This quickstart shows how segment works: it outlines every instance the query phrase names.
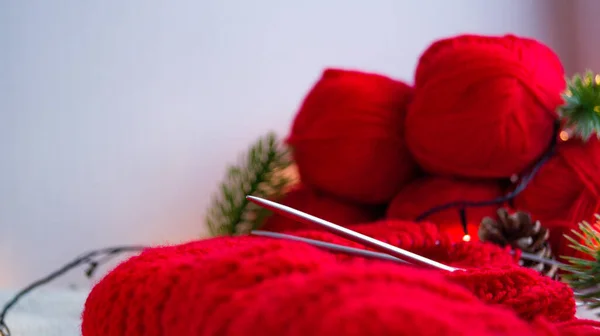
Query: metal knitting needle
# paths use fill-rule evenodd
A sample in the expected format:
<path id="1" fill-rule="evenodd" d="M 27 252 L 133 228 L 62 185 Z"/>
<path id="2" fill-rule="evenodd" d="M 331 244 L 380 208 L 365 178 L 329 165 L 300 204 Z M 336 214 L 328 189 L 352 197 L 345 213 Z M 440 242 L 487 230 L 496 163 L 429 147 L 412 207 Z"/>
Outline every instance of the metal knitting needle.
<path id="1" fill-rule="evenodd" d="M 284 238 L 292 240 L 296 240 L 306 242 L 312 245 L 319 246 L 328 249 L 351 254 L 362 254 L 366 251 L 369 256 L 376 258 L 381 258 L 391 260 L 390 258 L 394 258 L 396 261 L 401 259 L 386 254 L 368 251 L 360 249 L 351 248 L 341 245 L 328 243 L 315 240 L 298 237 L 290 235 L 283 235 L 265 231 L 252 231 L 258 235 L 276 238 Z M 541 257 L 531 253 L 521 252 L 521 259 L 538 262 L 553 266 L 563 267 L 565 264 L 555 260 Z M 251 196 L 247 198 L 252 201 L 256 197 Z M 311 216 L 298 211 L 299 212 L 307 216 Z M 509 252 L 514 255 L 515 251 Z M 289 208 L 282 205 L 280 207 Z M 293 219 L 298 219 L 295 217 L 290 217 Z M 366 257 L 368 255 L 362 255 Z M 406 263 L 403 259 L 402 261 Z M 361 252 L 356 253 L 357 251 Z"/>
<path id="2" fill-rule="evenodd" d="M 292 235 L 267 231 L 255 230 L 251 231 L 251 235 L 280 239 L 302 242 L 317 247 L 329 250 L 373 259 L 379 259 L 406 264 L 408 263 L 401 259 L 395 257 L 388 254 L 370 251 L 362 249 L 350 247 L 342 245 L 320 241 Z"/>
<path id="3" fill-rule="evenodd" d="M 312 224 L 316 224 L 322 227 L 328 231 L 347 239 L 364 245 L 401 259 L 406 260 L 412 263 L 428 267 L 452 272 L 460 269 L 451 267 L 408 251 L 404 250 L 392 245 L 354 231 L 316 217 L 286 206 L 254 196 L 245 196 L 248 200 L 264 208 L 272 211 L 286 217 L 303 223 Z"/>
<path id="4" fill-rule="evenodd" d="M 253 230 L 250 234 L 257 236 L 279 239 L 301 242 L 320 248 L 326 249 L 327 250 L 349 254 L 367 258 L 385 260 L 405 264 L 408 262 L 384 253 L 375 252 L 346 246 L 297 236 L 287 234 L 258 230 Z M 547 259 L 532 255 L 534 257 L 534 261 L 542 262 L 552 264 L 562 264 L 554 260 Z M 575 301 L 576 307 L 581 307 L 587 305 L 587 302 L 579 301 Z M 581 295 L 577 293 L 573 293 L 576 295 Z"/>
<path id="5" fill-rule="evenodd" d="M 543 258 L 531 253 L 521 252 L 521 259 L 531 261 L 542 263 L 553 266 L 562 267 L 566 266 L 565 264 L 553 259 Z M 516 253 L 513 251 L 509 252 L 513 255 Z"/>
<path id="6" fill-rule="evenodd" d="M 403 263 L 408 263 L 403 260 L 384 253 L 370 251 L 327 242 L 281 233 L 259 230 L 252 230 L 251 235 L 260 236 L 272 238 L 289 240 L 307 243 L 307 244 L 333 251 L 356 255 L 369 258 L 380 259 Z M 566 265 L 553 259 L 549 259 L 537 256 L 533 254 L 522 252 L 521 255 L 521 259 L 534 261 L 554 266 L 563 266 Z M 511 254 L 515 255 L 515 252 L 511 250 Z"/>

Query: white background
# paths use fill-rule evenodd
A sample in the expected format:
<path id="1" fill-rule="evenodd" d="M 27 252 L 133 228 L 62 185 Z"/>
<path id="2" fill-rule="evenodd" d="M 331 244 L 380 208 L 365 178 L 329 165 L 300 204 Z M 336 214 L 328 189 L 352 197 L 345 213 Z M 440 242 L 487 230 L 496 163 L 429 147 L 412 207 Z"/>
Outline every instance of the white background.
<path id="1" fill-rule="evenodd" d="M 0 0 L 0 286 L 20 286 L 52 270 L 81 252 L 109 245 L 137 243 L 149 244 L 181 242 L 205 235 L 202 215 L 225 169 L 254 139 L 272 129 L 285 136 L 298 103 L 325 66 L 339 66 L 379 72 L 410 82 L 419 54 L 435 39 L 461 33 L 499 34 L 512 33 L 538 38 L 556 50 L 570 73 L 590 67 L 600 71 L 599 30 L 600 1 L 528 0 L 415 1 L 403 0 L 286 0 L 86 1 Z"/>

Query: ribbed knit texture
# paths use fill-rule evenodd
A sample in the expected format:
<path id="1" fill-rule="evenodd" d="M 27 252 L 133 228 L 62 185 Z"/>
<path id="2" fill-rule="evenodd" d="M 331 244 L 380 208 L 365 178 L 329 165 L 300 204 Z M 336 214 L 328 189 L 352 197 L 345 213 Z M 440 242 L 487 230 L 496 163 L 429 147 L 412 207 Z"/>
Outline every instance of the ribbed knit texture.
<path id="1" fill-rule="evenodd" d="M 566 330 L 575 330 L 581 334 L 592 328 L 588 323 L 578 326 L 561 323 L 574 319 L 574 304 L 571 292 L 564 284 L 543 278 L 535 273 L 515 266 L 513 257 L 501 249 L 479 243 L 458 245 L 445 249 L 447 239 L 431 225 L 424 225 L 422 230 L 414 230 L 414 222 L 385 222 L 353 227 L 405 248 L 469 267 L 477 266 L 477 260 L 466 257 L 471 255 L 484 261 L 494 255 L 495 267 L 473 268 L 453 273 L 422 269 L 388 262 L 336 255 L 302 243 L 254 237 L 213 238 L 177 246 L 149 249 L 123 263 L 98 283 L 88 298 L 83 316 L 83 336 L 137 336 L 246 335 L 253 334 L 278 335 L 569 335 Z M 341 242 L 339 237 L 323 232 L 305 232 L 304 236 L 318 235 L 326 240 Z"/>

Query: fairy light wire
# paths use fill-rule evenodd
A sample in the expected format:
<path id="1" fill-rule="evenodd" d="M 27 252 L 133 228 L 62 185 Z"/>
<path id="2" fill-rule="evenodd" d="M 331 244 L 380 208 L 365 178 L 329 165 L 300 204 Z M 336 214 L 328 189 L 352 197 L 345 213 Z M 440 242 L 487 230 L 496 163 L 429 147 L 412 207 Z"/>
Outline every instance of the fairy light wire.
<path id="1" fill-rule="evenodd" d="M 553 135 L 550 143 L 547 149 L 541 157 L 533 166 L 529 172 L 521 178 L 519 183 L 514 190 L 503 196 L 494 199 L 482 201 L 473 201 L 463 200 L 450 202 L 433 207 L 425 211 L 416 217 L 415 221 L 419 222 L 425 220 L 430 216 L 439 212 L 450 209 L 457 208 L 459 213 L 460 222 L 464 232 L 465 236 L 469 235 L 467 227 L 467 217 L 466 212 L 468 208 L 474 208 L 500 204 L 510 202 L 524 190 L 537 174 L 541 168 L 556 152 L 557 139 L 559 138 L 563 141 L 569 140 L 569 136 L 564 140 L 563 132 L 560 131 L 561 126 L 558 120 L 554 124 Z"/>
<path id="2" fill-rule="evenodd" d="M 117 247 L 112 247 L 96 250 L 86 253 L 66 264 L 57 270 L 44 277 L 37 280 L 19 291 L 5 304 L 0 312 L 0 336 L 11 336 L 10 330 L 6 322 L 6 317 L 9 311 L 25 296 L 35 289 L 50 282 L 78 266 L 83 265 L 89 265 L 85 272 L 88 277 L 91 277 L 98 267 L 117 255 L 124 253 L 138 252 L 148 247 L 140 246 L 121 246 Z M 95 259 L 102 257 L 101 259 Z"/>

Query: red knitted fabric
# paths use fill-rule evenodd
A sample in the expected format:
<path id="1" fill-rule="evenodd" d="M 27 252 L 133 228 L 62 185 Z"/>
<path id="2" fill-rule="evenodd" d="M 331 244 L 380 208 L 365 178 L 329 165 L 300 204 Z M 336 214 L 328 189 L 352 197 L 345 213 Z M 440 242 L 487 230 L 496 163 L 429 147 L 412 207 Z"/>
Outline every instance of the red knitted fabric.
<path id="1" fill-rule="evenodd" d="M 600 212 L 600 141 L 594 137 L 585 144 L 575 139 L 559 143 L 556 155 L 543 165 L 538 173 L 523 192 L 515 198 L 514 204 L 517 209 L 528 211 L 536 218 L 541 220 L 544 225 L 550 229 L 554 243 L 553 249 L 563 255 L 575 255 L 575 250 L 568 247 L 568 241 L 562 238 L 562 233 L 575 229 L 580 221 L 595 221 L 594 214 Z"/>
<path id="2" fill-rule="evenodd" d="M 341 200 L 318 191 L 313 190 L 303 185 L 299 185 L 287 192 L 278 203 L 282 204 L 343 226 L 359 223 L 369 222 L 384 217 L 384 208 L 377 206 L 361 205 Z M 277 214 L 274 214 L 268 218 L 260 229 L 278 232 L 285 232 L 306 229 L 315 229 L 316 225 L 308 225 Z"/>
<path id="3" fill-rule="evenodd" d="M 549 144 L 553 133 L 553 124 L 556 117 L 554 111 L 562 102 L 560 94 L 565 87 L 563 68 L 556 54 L 545 45 L 530 39 L 513 36 L 486 36 L 462 35 L 434 42 L 421 56 L 415 75 L 415 93 L 406 118 L 405 136 L 407 145 L 417 161 L 425 170 L 440 175 L 453 175 L 471 178 L 506 178 L 525 169 L 541 155 Z"/>
<path id="4" fill-rule="evenodd" d="M 499 183 L 495 181 L 467 180 L 451 178 L 427 176 L 415 181 L 405 187 L 398 193 L 389 206 L 387 212 L 387 218 L 414 220 L 425 211 L 437 206 L 456 201 L 486 201 L 494 199 L 503 195 L 503 191 Z M 453 241 L 461 241 L 464 235 L 464 231 L 461 225 L 459 213 L 457 208 L 453 208 L 430 215 L 427 220 L 439 225 L 442 231 L 448 233 Z M 467 217 L 468 231 L 473 240 L 478 240 L 477 231 L 482 218 L 486 216 L 495 216 L 498 205 L 467 209 Z"/>
<path id="5" fill-rule="evenodd" d="M 293 336 L 316 335 L 343 335 L 348 336 L 383 335 L 535 335 L 539 332 L 508 310 L 485 305 L 459 286 L 454 286 L 435 273 L 402 266 L 391 267 L 378 263 L 367 264 L 355 263 L 351 267 L 333 267 L 324 271 L 310 274 L 295 275 L 266 282 L 250 290 L 240 291 L 238 299 L 216 307 L 211 322 L 198 335 L 245 335 L 254 330 L 265 335 L 286 335 Z M 231 311 L 238 312 L 232 320 Z M 247 309 L 250 301 L 253 308 Z"/>
<path id="6" fill-rule="evenodd" d="M 452 245 L 447 248 L 446 255 L 441 255 L 436 259 L 451 264 L 456 267 L 467 268 L 493 267 L 516 265 L 520 257 L 511 255 L 508 251 L 508 249 L 504 249 L 492 244 L 472 241 L 470 242 L 459 242 Z"/>
<path id="7" fill-rule="evenodd" d="M 512 308 L 521 318 L 529 320 L 541 315 L 552 321 L 566 321 L 572 319 L 576 312 L 574 296 L 572 290 L 566 285 L 542 276 L 534 270 L 514 266 L 470 269 L 464 272 L 458 272 L 448 273 L 446 277 L 452 281 L 458 283 L 467 288 L 483 301 L 492 304 L 500 304 Z"/>
<path id="8" fill-rule="evenodd" d="M 561 336 L 592 336 L 600 334 L 600 321 L 580 320 L 573 320 L 567 322 L 558 324 L 559 331 Z"/>
<path id="9" fill-rule="evenodd" d="M 327 69 L 308 94 L 294 120 L 287 143 L 293 148 L 293 154 L 302 181 L 310 186 L 349 201 L 378 204 L 388 202 L 405 183 L 414 177 L 416 166 L 406 148 L 403 140 L 405 110 L 413 90 L 406 84 L 381 75 L 341 69 Z"/>
<path id="10" fill-rule="evenodd" d="M 200 335 L 194 331 L 210 323 L 210 311 L 217 306 L 235 298 L 238 291 L 277 277 L 296 272 L 301 273 L 310 272 L 314 269 L 328 268 L 335 257 L 307 245 L 252 237 L 210 239 L 187 244 L 185 248 L 173 247 L 150 249 L 120 265 L 96 285 L 86 301 L 82 326 L 83 335 L 140 336 L 171 335 L 175 336 Z"/>
<path id="11" fill-rule="evenodd" d="M 535 316 L 543 316 L 546 321 L 560 321 L 572 318 L 574 306 L 572 294 L 564 284 L 546 279 L 532 271 L 516 268 L 509 257 L 502 268 L 470 269 L 453 273 L 423 270 L 383 261 L 354 258 L 341 259 L 328 252 L 300 243 L 252 237 L 230 237 L 199 241 L 179 246 L 150 249 L 120 265 L 95 286 L 86 303 L 82 326 L 83 336 L 110 335 L 118 336 L 159 335 L 246 335 L 250 333 L 281 335 L 330 335 L 335 331 L 341 335 L 389 335 L 400 334 L 423 335 L 441 334 L 472 335 L 530 335 L 537 331 L 542 335 L 558 335 L 559 327 L 545 322 L 532 321 L 530 325 L 515 316 L 530 320 Z M 441 254 L 440 246 L 448 241 L 429 224 L 419 231 L 410 228 L 419 225 L 397 221 L 387 221 L 368 225 L 361 225 L 363 232 L 384 235 L 385 230 L 390 230 L 386 242 L 402 244 L 403 248 L 426 251 L 429 247 L 431 255 Z M 312 231 L 327 240 L 341 239 L 325 232 Z M 472 244 L 469 246 L 486 246 L 500 257 L 500 248 L 483 244 Z M 475 264 L 475 260 L 465 263 L 463 253 L 446 254 L 448 260 L 459 254 L 464 264 Z M 506 308 L 487 306 L 485 302 L 502 305 Z M 576 328 L 590 329 L 589 325 Z"/>
<path id="12" fill-rule="evenodd" d="M 452 273 L 449 277 L 470 289 L 485 302 L 506 304 L 516 310 L 521 317 L 529 319 L 541 314 L 556 322 L 571 319 L 575 313 L 575 305 L 572 291 L 565 285 L 541 276 L 534 271 L 517 267 L 516 259 L 505 250 L 495 245 L 476 242 L 451 244 L 447 233 L 439 231 L 433 224 L 427 223 L 418 224 L 404 221 L 389 220 L 371 224 L 350 226 L 351 229 L 390 244 L 456 267 L 466 268 L 470 271 Z M 360 244 L 349 242 L 344 239 L 326 232 L 309 231 L 295 233 L 303 237 L 360 248 Z M 344 261 L 357 259 L 341 253 L 338 259 Z M 531 299 L 538 300 L 538 304 L 531 304 Z"/>

